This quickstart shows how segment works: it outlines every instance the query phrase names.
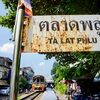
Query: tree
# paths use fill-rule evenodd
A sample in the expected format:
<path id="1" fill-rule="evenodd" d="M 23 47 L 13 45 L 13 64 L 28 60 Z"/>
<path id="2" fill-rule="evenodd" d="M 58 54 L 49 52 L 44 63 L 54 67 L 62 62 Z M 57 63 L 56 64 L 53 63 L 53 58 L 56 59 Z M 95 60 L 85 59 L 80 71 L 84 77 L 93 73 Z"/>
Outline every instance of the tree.
<path id="1" fill-rule="evenodd" d="M 25 77 L 23 76 L 22 76 L 19 81 L 19 87 L 20 87 L 24 89 L 28 89 L 28 85 L 29 85 Z"/>
<path id="2" fill-rule="evenodd" d="M 100 56 L 100 52 L 85 52 L 81 53 L 77 53 L 73 54 L 77 57 L 78 57 L 78 61 L 81 62 L 77 65 L 75 66 L 78 67 L 82 69 L 81 72 L 82 74 L 83 72 L 82 76 L 91 77 L 93 78 L 100 69 L 100 59 L 99 61 Z"/>

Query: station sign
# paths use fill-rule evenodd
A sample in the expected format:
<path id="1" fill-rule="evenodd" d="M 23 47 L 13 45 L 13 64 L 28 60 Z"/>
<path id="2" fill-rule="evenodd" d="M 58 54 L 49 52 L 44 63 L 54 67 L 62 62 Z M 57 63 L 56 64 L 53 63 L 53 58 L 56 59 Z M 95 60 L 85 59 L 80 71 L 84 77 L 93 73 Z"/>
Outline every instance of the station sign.
<path id="1" fill-rule="evenodd" d="M 26 17 L 24 18 L 24 22 L 22 34 L 22 52 L 72 52 L 81 51 L 79 52 L 86 51 L 100 51 L 100 15 L 52 15 L 50 16 L 40 16 Z"/>

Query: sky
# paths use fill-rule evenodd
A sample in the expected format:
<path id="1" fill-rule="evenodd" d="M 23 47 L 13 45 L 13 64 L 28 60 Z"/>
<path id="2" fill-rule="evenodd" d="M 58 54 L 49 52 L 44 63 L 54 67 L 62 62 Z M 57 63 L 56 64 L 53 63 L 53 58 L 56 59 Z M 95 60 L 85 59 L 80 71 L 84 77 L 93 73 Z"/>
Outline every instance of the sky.
<path id="1" fill-rule="evenodd" d="M 36 76 L 37 75 L 43 75 L 47 78 L 45 79 L 51 79 L 51 76 L 50 72 L 52 68 L 53 64 L 55 61 L 55 59 L 54 58 L 47 60 L 45 60 L 45 55 L 36 53 L 21 53 L 21 55 L 20 68 L 25 67 L 31 67 L 34 71 Z M 14 42 L 13 42 L 9 40 L 12 36 L 12 35 L 10 31 L 10 29 L 3 27 L 0 26 L 0 56 L 7 57 L 8 57 L 13 60 L 13 54 Z M 6 15 L 7 10 L 4 9 L 4 5 L 1 0 L 0 1 L 0 14 L 1 16 Z"/>

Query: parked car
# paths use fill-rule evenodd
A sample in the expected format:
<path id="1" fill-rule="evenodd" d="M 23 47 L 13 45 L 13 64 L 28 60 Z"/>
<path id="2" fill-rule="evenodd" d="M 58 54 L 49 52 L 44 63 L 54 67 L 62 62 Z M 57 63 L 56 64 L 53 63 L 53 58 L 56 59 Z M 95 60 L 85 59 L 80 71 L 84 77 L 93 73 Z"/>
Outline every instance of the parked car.
<path id="1" fill-rule="evenodd" d="M 8 86 L 0 86 L 0 95 L 9 95 L 10 93 L 10 87 Z"/>

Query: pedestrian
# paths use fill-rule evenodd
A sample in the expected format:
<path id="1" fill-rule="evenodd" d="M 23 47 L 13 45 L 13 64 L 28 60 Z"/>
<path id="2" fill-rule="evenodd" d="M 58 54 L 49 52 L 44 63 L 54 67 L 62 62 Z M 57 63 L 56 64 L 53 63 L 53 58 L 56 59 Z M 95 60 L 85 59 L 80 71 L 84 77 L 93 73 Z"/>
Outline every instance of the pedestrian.
<path id="1" fill-rule="evenodd" d="M 71 93 L 72 89 L 70 84 L 68 84 L 66 96 L 68 99 L 69 100 L 71 100 Z"/>

